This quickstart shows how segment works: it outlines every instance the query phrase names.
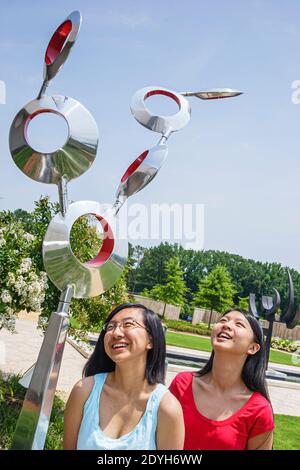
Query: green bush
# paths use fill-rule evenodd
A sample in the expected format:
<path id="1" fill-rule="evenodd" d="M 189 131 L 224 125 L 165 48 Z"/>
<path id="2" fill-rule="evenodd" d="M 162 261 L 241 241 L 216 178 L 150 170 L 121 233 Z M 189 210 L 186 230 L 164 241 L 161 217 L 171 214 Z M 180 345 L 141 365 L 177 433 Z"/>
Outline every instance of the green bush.
<path id="1" fill-rule="evenodd" d="M 164 319 L 164 322 L 168 328 L 175 329 L 179 331 L 186 332 L 188 332 L 201 335 L 210 336 L 211 332 L 211 329 L 208 329 L 208 325 L 204 323 L 200 323 L 195 325 L 193 325 L 189 322 L 182 320 L 168 320 Z"/>
<path id="2" fill-rule="evenodd" d="M 271 341 L 271 347 L 274 349 L 283 350 L 289 352 L 293 352 L 297 351 L 298 348 L 299 350 L 299 342 L 295 341 L 291 341 L 287 339 L 282 339 L 278 337 L 273 337 Z"/>
<path id="3" fill-rule="evenodd" d="M 25 395 L 26 389 L 18 383 L 20 376 L 16 375 L 11 375 L 5 378 L 1 372 L 0 373 L 0 449 L 5 451 L 11 447 L 14 432 Z M 61 399 L 55 396 L 53 406 L 48 432 L 45 445 L 45 449 L 50 450 L 61 450 L 62 448 L 63 431 L 64 403 Z"/>
<path id="4" fill-rule="evenodd" d="M 185 303 L 182 308 L 182 310 L 180 314 L 180 319 L 183 316 L 191 316 L 192 318 L 193 314 L 194 308 L 193 308 L 187 303 Z"/>

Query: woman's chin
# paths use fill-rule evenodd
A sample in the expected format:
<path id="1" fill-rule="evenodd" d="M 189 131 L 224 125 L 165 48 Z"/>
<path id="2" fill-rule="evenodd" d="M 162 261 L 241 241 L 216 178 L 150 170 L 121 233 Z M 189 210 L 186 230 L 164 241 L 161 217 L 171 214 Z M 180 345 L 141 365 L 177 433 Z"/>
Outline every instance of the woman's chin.
<path id="1" fill-rule="evenodd" d="M 232 348 L 232 341 L 230 340 L 226 340 L 222 338 L 215 338 L 212 342 L 213 349 L 216 350 L 227 350 Z"/>

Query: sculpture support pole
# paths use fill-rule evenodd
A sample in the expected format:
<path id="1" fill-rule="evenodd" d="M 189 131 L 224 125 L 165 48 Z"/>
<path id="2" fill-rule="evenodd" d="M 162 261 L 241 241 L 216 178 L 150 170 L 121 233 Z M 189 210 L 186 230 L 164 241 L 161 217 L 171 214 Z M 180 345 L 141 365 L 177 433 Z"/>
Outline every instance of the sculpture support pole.
<path id="1" fill-rule="evenodd" d="M 73 286 L 68 286 L 61 293 L 60 299 L 57 311 L 52 313 L 49 322 L 28 389 L 23 404 L 21 412 L 19 416 L 15 431 L 12 445 L 12 449 L 17 450 L 43 450 L 45 442 L 60 368 L 66 339 L 69 322 L 69 307 L 73 294 Z"/>
<path id="2" fill-rule="evenodd" d="M 58 185 L 59 195 L 59 199 L 60 209 L 63 216 L 66 214 L 68 206 L 68 199 L 67 186 L 67 182 L 63 175 L 59 181 Z"/>
<path id="3" fill-rule="evenodd" d="M 38 94 L 37 99 L 39 99 L 44 96 L 47 88 L 49 84 L 49 81 L 45 79 Z"/>
<path id="4" fill-rule="evenodd" d="M 269 357 L 270 353 L 271 343 L 273 331 L 273 327 L 274 321 L 272 320 L 270 320 L 265 343 L 266 353 L 266 370 L 268 367 Z"/>

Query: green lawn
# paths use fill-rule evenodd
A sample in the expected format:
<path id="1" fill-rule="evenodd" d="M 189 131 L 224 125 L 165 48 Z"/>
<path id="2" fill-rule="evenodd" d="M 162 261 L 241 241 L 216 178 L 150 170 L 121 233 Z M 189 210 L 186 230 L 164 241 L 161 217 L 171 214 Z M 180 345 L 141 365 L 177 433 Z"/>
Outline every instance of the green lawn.
<path id="1" fill-rule="evenodd" d="M 166 338 L 167 345 L 169 345 L 209 352 L 212 350 L 210 340 L 210 338 L 199 337 L 191 335 L 181 333 L 169 332 L 168 330 Z M 294 365 L 291 359 L 292 355 L 278 351 L 270 350 L 270 362 L 287 365 Z M 298 363 L 298 367 L 300 366 Z"/>
<path id="2" fill-rule="evenodd" d="M 300 417 L 296 417 L 284 415 L 275 415 L 275 421 L 274 444 L 274 450 L 300 450 Z"/>
<path id="3" fill-rule="evenodd" d="M 208 338 L 201 337 L 180 333 L 171 332 L 167 331 L 166 339 L 167 345 L 178 346 L 180 347 L 193 349 L 210 352 L 212 349 L 210 339 Z"/>

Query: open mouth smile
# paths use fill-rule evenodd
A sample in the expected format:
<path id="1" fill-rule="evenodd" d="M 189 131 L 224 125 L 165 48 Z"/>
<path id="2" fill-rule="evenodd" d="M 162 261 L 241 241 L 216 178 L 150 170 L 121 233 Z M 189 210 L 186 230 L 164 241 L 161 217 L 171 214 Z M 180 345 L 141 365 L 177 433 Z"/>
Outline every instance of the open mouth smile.
<path id="1" fill-rule="evenodd" d="M 226 339 L 232 339 L 232 338 L 229 334 L 224 332 L 220 332 L 217 336 L 217 338 Z"/>
<path id="2" fill-rule="evenodd" d="M 112 345 L 112 349 L 117 350 L 125 349 L 128 345 L 128 343 L 116 343 Z"/>

